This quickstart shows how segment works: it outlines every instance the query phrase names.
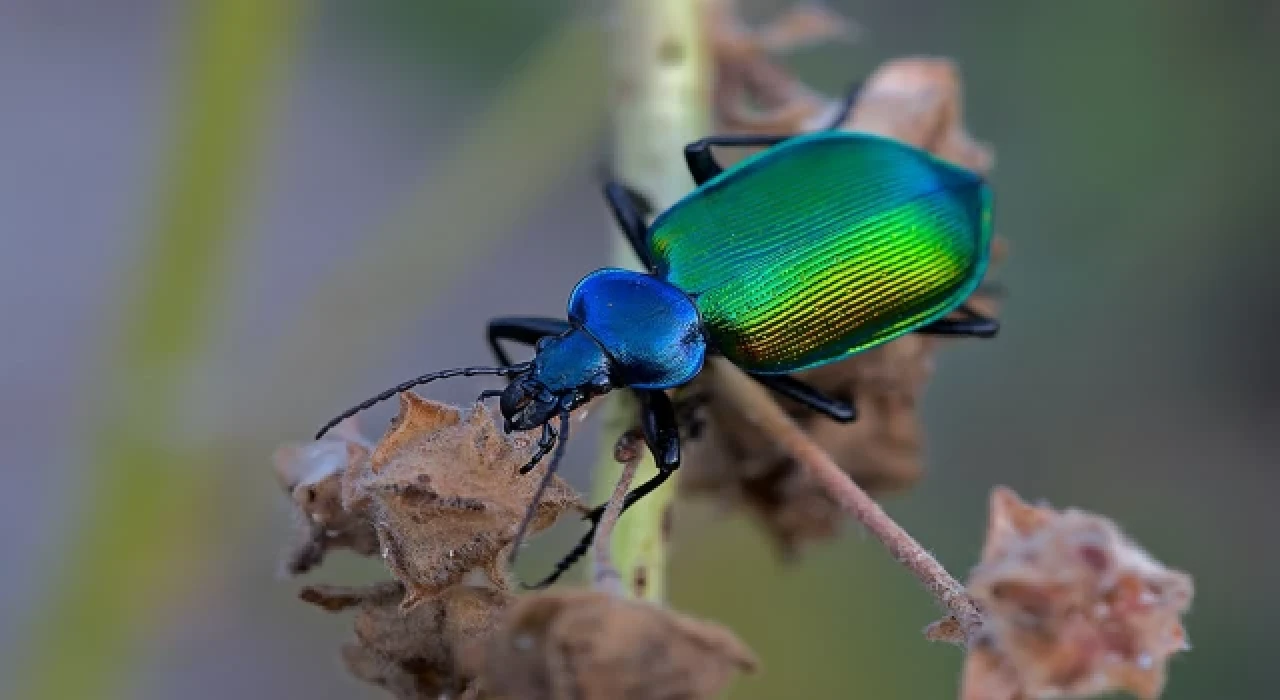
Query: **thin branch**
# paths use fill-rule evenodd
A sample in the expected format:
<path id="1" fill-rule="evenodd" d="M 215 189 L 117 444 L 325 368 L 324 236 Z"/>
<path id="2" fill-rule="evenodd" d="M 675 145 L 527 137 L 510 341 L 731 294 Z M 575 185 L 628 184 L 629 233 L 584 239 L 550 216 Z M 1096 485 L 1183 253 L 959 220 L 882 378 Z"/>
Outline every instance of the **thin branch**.
<path id="1" fill-rule="evenodd" d="M 628 431 L 619 438 L 614 449 L 615 460 L 623 464 L 623 469 L 599 523 L 593 543 L 594 557 L 594 584 L 596 588 L 621 596 L 623 592 L 620 574 L 612 561 L 612 535 L 628 491 L 644 455 L 644 444 L 640 435 L 634 431 Z"/>
<path id="2" fill-rule="evenodd" d="M 744 420 L 770 437 L 783 449 L 814 479 L 819 482 L 839 505 L 857 520 L 888 549 L 891 555 L 914 575 L 946 610 L 956 618 L 967 640 L 973 641 L 984 623 L 982 614 L 963 586 L 951 574 L 844 472 L 824 450 L 811 440 L 801 427 L 771 398 L 765 389 L 728 362 L 716 357 L 709 364 L 708 370 L 715 373 L 716 389 Z"/>

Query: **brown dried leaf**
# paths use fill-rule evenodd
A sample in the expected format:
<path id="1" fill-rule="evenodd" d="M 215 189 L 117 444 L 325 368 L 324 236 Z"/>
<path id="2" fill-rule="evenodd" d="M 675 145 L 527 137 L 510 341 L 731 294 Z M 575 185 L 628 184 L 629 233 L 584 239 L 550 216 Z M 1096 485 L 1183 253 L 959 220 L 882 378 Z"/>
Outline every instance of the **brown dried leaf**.
<path id="1" fill-rule="evenodd" d="M 839 424 L 785 399 L 777 399 L 859 485 L 877 496 L 911 487 L 922 475 L 923 432 L 916 410 L 932 374 L 936 351 L 952 340 L 910 334 L 848 360 L 803 372 L 798 377 L 835 397 L 855 400 L 860 415 L 854 424 Z M 715 376 L 707 376 L 677 395 L 680 402 L 700 395 L 710 398 L 701 416 L 705 422 L 702 439 L 690 442 L 680 485 L 683 492 L 711 494 L 755 512 L 786 554 L 793 553 L 801 543 L 833 536 L 845 518 L 832 500 L 802 474 L 790 459 L 751 430 L 744 429 L 733 407 L 716 400 Z M 962 122 L 962 87 L 955 66 L 945 59 L 912 57 L 886 63 L 865 80 L 846 128 L 904 140 L 965 167 L 987 173 L 993 162 L 989 149 L 971 139 Z M 717 102 L 720 122 L 729 131 L 741 133 L 801 133 L 830 123 L 838 101 L 816 94 L 774 63 L 758 32 L 744 26 L 731 1 L 722 1 L 711 5 L 712 44 L 717 60 Z M 981 291 L 968 300 L 976 311 L 995 317 L 999 310 L 996 298 Z M 992 271 L 1004 257 L 1007 245 L 999 238 L 992 246 Z M 727 161 L 734 149 L 722 149 L 718 156 Z M 751 104 L 764 106 L 764 115 L 750 111 Z"/>
<path id="2" fill-rule="evenodd" d="M 1158 697 L 1165 683 L 1168 658 L 1188 646 L 1180 616 L 1188 609 L 1193 593 L 1192 579 L 1185 573 L 1165 567 L 1126 537 L 1110 519 L 1073 509 L 1062 511 L 1025 504 L 1009 489 L 999 488 L 993 493 L 988 534 L 981 563 L 972 572 L 968 589 L 987 615 L 983 638 L 966 666 L 963 697 L 969 700 L 987 700 L 993 697 L 1020 697 L 1016 694 L 995 695 L 996 690 L 1013 687 L 1027 698 L 1095 695 L 1123 690 L 1145 699 Z"/>
<path id="3" fill-rule="evenodd" d="M 344 502 L 350 510 L 367 512 L 375 525 L 386 564 L 409 591 L 403 605 L 410 607 L 462 581 L 469 572 L 481 569 L 495 586 L 505 588 L 504 557 L 540 479 L 517 473 L 534 449 L 528 437 L 504 435 L 495 424 L 491 412 L 481 403 L 466 411 L 407 393 L 401 395 L 401 412 L 368 459 L 348 469 L 344 483 Z M 568 509 L 584 510 L 576 493 L 557 476 L 542 499 L 529 532 L 544 530 Z"/>
<path id="4" fill-rule="evenodd" d="M 277 479 L 284 490 L 289 493 L 300 521 L 303 538 L 286 557 L 284 568 L 291 575 L 299 575 L 319 565 L 329 550 L 348 549 L 365 556 L 372 556 L 378 552 L 378 539 L 373 527 L 362 515 L 349 513 L 342 505 L 342 476 L 349 466 L 367 459 L 372 444 L 359 433 L 353 418 L 336 426 L 330 437 L 318 441 L 286 444 L 279 447 L 273 455 Z"/>
<path id="5" fill-rule="evenodd" d="M 405 590 L 397 581 L 365 587 L 317 586 L 304 588 L 300 594 L 301 599 L 333 612 L 355 607 L 355 640 L 343 646 L 342 655 L 351 673 L 362 680 L 382 687 L 401 700 L 435 700 L 441 697 L 455 697 L 475 685 L 475 676 L 459 665 L 458 660 L 481 649 L 496 628 L 503 612 L 513 599 L 505 593 L 485 588 L 457 586 L 409 611 L 402 610 L 399 604 Z"/>
<path id="6" fill-rule="evenodd" d="M 929 57 L 909 57 L 888 62 L 873 72 L 865 82 L 847 126 L 850 130 L 863 131 L 897 139 L 929 151 L 944 159 L 980 173 L 988 173 L 995 162 L 989 147 L 975 141 L 963 125 L 962 87 L 957 67 L 949 59 Z"/>
<path id="7" fill-rule="evenodd" d="M 693 619 L 646 602 L 620 598 L 598 591 L 574 590 L 522 596 L 506 615 L 497 634 L 492 637 L 483 662 L 484 687 L 498 696 L 523 700 L 691 700 L 714 697 L 739 672 L 751 672 L 758 664 L 753 654 L 729 630 L 709 622 Z"/>

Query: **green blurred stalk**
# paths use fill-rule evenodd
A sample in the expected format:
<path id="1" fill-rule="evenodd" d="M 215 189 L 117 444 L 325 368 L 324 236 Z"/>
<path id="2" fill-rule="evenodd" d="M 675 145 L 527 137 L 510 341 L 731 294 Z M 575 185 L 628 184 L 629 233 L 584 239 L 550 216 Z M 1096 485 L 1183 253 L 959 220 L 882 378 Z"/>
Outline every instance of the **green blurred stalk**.
<path id="1" fill-rule="evenodd" d="M 102 383 L 90 398 L 89 464 L 74 492 L 90 499 L 58 554 L 63 564 L 50 585 L 45 607 L 34 616 L 28 660 L 18 668 L 18 698 L 107 698 L 120 692 L 141 633 L 161 619 L 176 590 L 175 579 L 193 573 L 173 570 L 201 548 L 200 534 L 210 529 L 209 485 L 213 475 L 206 449 L 195 437 L 201 434 L 193 382 L 207 359 L 207 346 L 229 281 L 224 267 L 242 232 L 239 222 L 264 126 L 302 14 L 301 4 L 290 0 L 219 0 L 194 4 L 185 43 L 187 53 L 175 77 L 175 114 L 166 162 L 159 174 L 158 206 L 131 276 L 113 348 L 101 373 Z"/>
<path id="2" fill-rule="evenodd" d="M 669 207 L 694 186 L 681 155 L 684 144 L 706 136 L 711 124 L 711 59 L 705 31 L 701 0 L 618 0 L 614 49 L 614 175 L 645 194 L 658 209 Z M 633 596 L 659 602 L 665 599 L 667 554 L 664 523 L 676 490 L 675 477 L 625 513 L 615 527 L 612 545 L 612 563 L 620 573 L 624 589 Z M 613 458 L 614 439 L 635 422 L 636 404 L 627 394 L 610 395 L 605 407 L 603 443 L 593 480 L 592 493 L 599 502 L 609 498 L 621 469 Z M 613 265 L 637 268 L 637 260 L 621 233 L 614 236 Z M 657 473 L 652 455 L 646 450 L 634 483 L 639 484 Z"/>

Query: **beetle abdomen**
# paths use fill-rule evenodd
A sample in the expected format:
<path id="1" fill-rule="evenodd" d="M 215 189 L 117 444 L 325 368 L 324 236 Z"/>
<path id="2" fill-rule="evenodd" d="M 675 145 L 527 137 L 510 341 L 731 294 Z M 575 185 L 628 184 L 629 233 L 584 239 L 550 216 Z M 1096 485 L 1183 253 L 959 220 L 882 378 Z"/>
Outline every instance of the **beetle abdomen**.
<path id="1" fill-rule="evenodd" d="M 713 346 L 742 368 L 763 373 L 785 373 L 821 365 L 870 349 L 948 314 L 972 292 L 985 274 L 991 238 L 991 192 L 980 177 L 899 142 L 864 134 L 826 132 L 800 137 L 748 159 L 703 186 L 663 214 L 651 227 L 650 246 L 662 276 L 694 298 Z"/>
<path id="2" fill-rule="evenodd" d="M 615 378 L 619 384 L 639 389 L 658 389 L 678 386 L 692 379 L 701 370 L 706 352 L 706 339 L 702 331 L 697 308 L 688 296 L 667 282 L 652 276 L 624 269 L 606 268 L 590 273 L 577 284 L 569 300 L 568 313 L 571 323 L 589 333 L 611 357 L 614 367 Z"/>

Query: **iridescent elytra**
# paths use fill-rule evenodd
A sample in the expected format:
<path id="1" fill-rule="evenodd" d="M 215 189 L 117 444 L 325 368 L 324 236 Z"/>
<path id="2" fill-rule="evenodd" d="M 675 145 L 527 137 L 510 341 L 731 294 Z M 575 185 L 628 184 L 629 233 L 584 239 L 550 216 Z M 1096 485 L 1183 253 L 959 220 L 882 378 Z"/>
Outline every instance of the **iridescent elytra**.
<path id="1" fill-rule="evenodd" d="M 659 486 L 681 463 L 677 415 L 665 391 L 686 384 L 700 373 L 708 354 L 720 354 L 772 390 L 841 422 L 856 420 L 855 405 L 829 397 L 791 373 L 845 359 L 912 332 L 952 336 L 993 337 L 1000 325 L 964 305 L 986 274 L 992 237 L 992 192 L 983 177 L 902 142 L 869 134 L 836 130 L 853 106 L 853 94 L 830 129 L 797 136 L 722 136 L 689 143 L 684 154 L 696 188 L 646 225 L 649 208 L 641 194 L 615 181 L 605 185 L 606 202 L 646 271 L 605 268 L 586 275 L 570 293 L 566 318 L 503 317 L 490 320 L 487 337 L 500 366 L 460 368 L 430 373 L 386 390 L 329 421 L 317 439 L 343 419 L 410 388 L 450 376 L 498 375 L 510 379 L 505 389 L 484 391 L 479 399 L 498 397 L 506 432 L 542 429 L 537 451 L 521 471 L 527 473 L 555 447 L 541 484 L 548 484 L 564 453 L 572 410 L 613 389 L 628 389 L 639 399 L 642 432 L 660 471 L 625 497 L 624 510 Z M 588 550 L 602 506 L 591 513 L 592 530 L 537 588 L 550 584 Z M 714 160 L 712 146 L 766 147 L 726 170 Z M 513 364 L 499 343 L 504 340 L 535 346 L 531 361 Z"/>

